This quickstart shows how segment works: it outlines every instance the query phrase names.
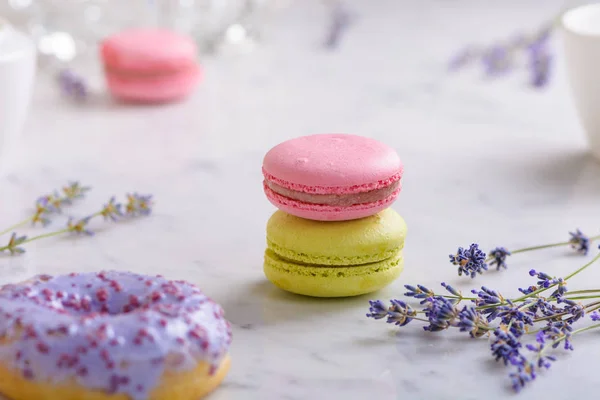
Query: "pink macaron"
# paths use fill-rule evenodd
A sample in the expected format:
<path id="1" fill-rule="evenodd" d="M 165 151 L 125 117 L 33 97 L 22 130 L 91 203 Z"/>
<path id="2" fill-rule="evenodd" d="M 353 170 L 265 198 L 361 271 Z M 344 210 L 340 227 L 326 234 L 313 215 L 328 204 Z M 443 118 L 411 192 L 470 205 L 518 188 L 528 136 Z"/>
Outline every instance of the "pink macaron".
<path id="1" fill-rule="evenodd" d="M 264 190 L 270 202 L 283 211 L 302 218 L 325 221 L 336 221 L 357 219 L 373 215 L 391 205 L 400 193 L 403 165 L 396 151 L 390 147 L 374 139 L 348 134 L 319 134 L 296 138 L 277 145 L 268 152 L 263 160 Z"/>
<path id="2" fill-rule="evenodd" d="M 195 88 L 201 77 L 201 70 L 197 60 L 197 47 L 192 38 L 171 31 L 158 29 L 140 29 L 125 31 L 106 38 L 101 44 L 100 51 L 104 65 L 106 78 L 109 90 L 116 97 L 126 101 L 143 102 L 167 102 L 181 99 L 189 95 Z"/>

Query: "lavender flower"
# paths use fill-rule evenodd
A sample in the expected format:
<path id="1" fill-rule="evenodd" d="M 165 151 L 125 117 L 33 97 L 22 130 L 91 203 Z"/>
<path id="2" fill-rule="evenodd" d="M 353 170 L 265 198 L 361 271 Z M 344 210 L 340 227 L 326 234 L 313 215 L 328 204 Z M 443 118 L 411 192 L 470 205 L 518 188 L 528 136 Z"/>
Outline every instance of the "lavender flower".
<path id="1" fill-rule="evenodd" d="M 335 49 L 339 44 L 343 35 L 351 23 L 352 18 L 348 10 L 341 3 L 336 3 L 331 10 L 331 17 L 330 26 L 327 33 L 325 41 L 325 47 L 331 50 Z"/>
<path id="2" fill-rule="evenodd" d="M 52 194 L 42 197 L 37 200 L 36 204 L 41 204 L 39 205 L 46 204 L 49 208 L 48 212 L 55 212 L 59 213 L 62 212 L 62 207 L 65 202 L 66 197 L 62 197 L 56 190 Z"/>
<path id="3" fill-rule="evenodd" d="M 432 332 L 444 330 L 453 325 L 458 316 L 459 312 L 452 301 L 439 296 L 437 297 L 431 297 L 427 299 L 427 305 L 424 311 L 429 321 L 429 325 L 424 327 L 424 330 Z"/>
<path id="4" fill-rule="evenodd" d="M 572 344 L 570 340 L 572 334 L 573 328 L 568 322 L 564 321 L 549 321 L 545 331 L 543 331 L 547 339 L 550 339 L 554 342 L 552 346 L 554 348 L 558 347 L 561 341 L 565 341 L 564 348 L 566 350 L 573 350 Z"/>
<path id="5" fill-rule="evenodd" d="M 106 219 L 110 219 L 115 222 L 119 217 L 123 216 L 122 208 L 122 204 L 116 202 L 114 195 L 99 213 Z"/>
<path id="6" fill-rule="evenodd" d="M 477 273 L 482 274 L 484 270 L 487 270 L 487 265 L 485 262 L 486 258 L 486 254 L 480 250 L 478 244 L 472 243 L 468 249 L 460 247 L 455 255 L 451 255 L 449 256 L 451 264 L 459 266 L 458 271 L 459 276 L 466 275 L 470 275 L 471 278 L 475 278 Z"/>
<path id="7" fill-rule="evenodd" d="M 480 337 L 486 334 L 490 330 L 489 325 L 485 317 L 473 307 L 464 306 L 458 315 L 458 320 L 457 327 L 463 332 L 469 332 L 470 336 L 474 338 Z"/>
<path id="8" fill-rule="evenodd" d="M 456 70 L 474 61 L 479 61 L 483 67 L 486 76 L 495 76 L 504 75 L 514 69 L 515 61 L 518 57 L 523 56 L 528 60 L 528 70 L 530 77 L 530 84 L 534 87 L 539 88 L 545 86 L 548 82 L 552 71 L 553 59 L 550 49 L 549 40 L 552 29 L 552 24 L 543 25 L 534 35 L 518 35 L 514 38 L 485 47 L 477 49 L 472 47 L 466 47 L 452 57 L 449 63 L 449 70 Z"/>
<path id="9" fill-rule="evenodd" d="M 92 231 L 87 229 L 86 227 L 90 220 L 91 220 L 92 216 L 87 217 L 83 218 L 76 221 L 72 218 L 70 218 L 67 224 L 67 231 L 72 232 L 79 234 L 85 234 L 91 236 L 95 235 Z"/>
<path id="10" fill-rule="evenodd" d="M 540 88 L 546 85 L 549 80 L 553 58 L 548 48 L 550 35 L 550 29 L 545 29 L 533 39 L 533 41 L 527 45 L 526 49 L 529 60 L 529 64 L 531 75 L 531 82 L 532 86 Z"/>
<path id="11" fill-rule="evenodd" d="M 538 368 L 545 368 L 547 369 L 551 367 L 551 362 L 556 361 L 556 357 L 549 355 L 545 355 L 544 353 L 547 349 L 546 342 L 546 338 L 543 331 L 541 331 L 536 334 L 536 340 L 537 344 L 527 344 L 526 347 L 529 350 L 536 353 L 537 365 Z"/>
<path id="12" fill-rule="evenodd" d="M 590 314 L 591 321 L 600 321 L 600 314 L 596 311 L 595 311 Z"/>
<path id="13" fill-rule="evenodd" d="M 474 60 L 477 55 L 477 51 L 471 47 L 466 47 L 454 55 L 451 59 L 449 63 L 449 70 L 457 70 L 465 66 L 470 62 Z"/>
<path id="14" fill-rule="evenodd" d="M 518 371 L 514 372 L 509 375 L 512 381 L 512 386 L 515 391 L 518 392 L 529 382 L 533 381 L 536 377 L 536 367 L 534 363 L 528 362 L 525 362 L 517 364 Z"/>
<path id="15" fill-rule="evenodd" d="M 32 224 L 40 223 L 44 226 L 48 225 L 51 221 L 45 216 L 55 211 L 55 209 L 52 205 L 47 197 L 40 197 L 36 202 L 35 207 L 35 211 L 31 219 Z"/>
<path id="16" fill-rule="evenodd" d="M 455 296 L 462 298 L 462 293 L 451 286 L 443 282 L 441 284 L 442 288 L 443 287 L 450 293 Z"/>
<path id="17" fill-rule="evenodd" d="M 552 297 L 560 300 L 560 299 L 568 290 L 567 283 L 562 277 L 556 279 L 556 283 L 557 285 L 556 290 L 552 293 L 550 297 Z"/>
<path id="18" fill-rule="evenodd" d="M 79 182 L 75 181 L 73 182 L 69 182 L 68 185 L 62 188 L 62 195 L 55 191 L 51 194 L 39 197 L 36 201 L 34 214 L 31 219 L 33 224 L 40 222 L 43 226 L 48 225 L 50 221 L 46 216 L 52 213 L 60 213 L 64 205 L 71 204 L 73 200 L 83 197 L 91 188 L 81 186 Z"/>
<path id="19" fill-rule="evenodd" d="M 512 53 L 510 48 L 502 45 L 495 45 L 485 51 L 481 60 L 484 66 L 484 69 L 487 75 L 491 76 L 503 74 L 509 71 L 512 66 Z"/>
<path id="20" fill-rule="evenodd" d="M 498 292 L 494 290 L 488 288 L 482 285 L 481 290 L 478 291 L 474 289 L 470 291 L 476 295 L 477 295 L 478 299 L 474 301 L 477 306 L 490 305 L 495 305 L 500 304 L 504 302 L 504 297 Z"/>
<path id="21" fill-rule="evenodd" d="M 64 94 L 72 98 L 77 100 L 81 100 L 86 98 L 88 92 L 86 84 L 83 78 L 72 71 L 68 69 L 62 69 L 58 74 L 57 79 L 58 83 Z"/>
<path id="22" fill-rule="evenodd" d="M 570 324 L 574 323 L 585 316 L 586 312 L 585 307 L 582 303 L 567 299 L 561 299 L 562 303 L 566 304 L 562 312 L 566 313 L 570 315 L 565 321 Z"/>
<path id="23" fill-rule="evenodd" d="M 520 292 L 526 295 L 530 294 L 538 290 L 539 288 L 536 286 L 532 285 L 527 288 L 523 289 L 524 288 L 518 288 L 519 292 Z"/>
<path id="24" fill-rule="evenodd" d="M 523 361 L 519 349 L 523 346 L 514 335 L 504 326 L 495 329 L 493 333 L 495 338 L 491 345 L 492 354 L 495 358 L 496 362 L 502 360 L 505 365 L 511 364 L 516 365 Z"/>
<path id="25" fill-rule="evenodd" d="M 409 285 L 403 285 L 408 291 L 403 294 L 408 297 L 412 297 L 418 299 L 426 299 L 422 301 L 421 300 L 420 304 L 425 304 L 427 298 L 435 296 L 435 293 L 431 290 L 422 285 L 418 285 L 416 287 Z"/>
<path id="26" fill-rule="evenodd" d="M 587 255 L 589 248 L 590 242 L 589 237 L 585 235 L 578 229 L 574 232 L 569 232 L 570 236 L 569 242 L 572 248 L 583 255 Z"/>
<path id="27" fill-rule="evenodd" d="M 12 233 L 11 237 L 8 243 L 4 248 L 6 250 L 12 255 L 25 253 L 25 251 L 22 247 L 17 247 L 22 244 L 27 240 L 27 236 L 19 236 L 15 233 Z"/>
<path id="28" fill-rule="evenodd" d="M 512 254 L 506 248 L 502 247 L 498 247 L 493 249 L 489 254 L 492 259 L 489 265 L 496 265 L 498 271 L 502 268 L 507 269 L 506 258 Z"/>
<path id="29" fill-rule="evenodd" d="M 416 316 L 416 312 L 409 306 L 405 303 L 399 300 L 391 300 L 390 302 L 391 304 L 388 310 L 388 314 L 387 323 L 392 323 L 399 326 L 404 326 L 413 320 L 412 317 Z"/>
<path id="30" fill-rule="evenodd" d="M 386 322 L 394 324 L 398 326 L 404 326 L 413 320 L 413 319 L 417 314 L 411 307 L 402 301 L 398 300 L 391 300 L 388 308 L 381 300 L 376 300 L 374 301 L 369 301 L 370 306 L 369 311 L 366 315 L 368 318 L 379 319 L 387 318 Z"/>
<path id="31" fill-rule="evenodd" d="M 538 282 L 537 282 L 540 287 L 547 288 L 557 283 L 558 283 L 558 279 L 555 278 L 543 272 L 539 272 L 533 269 L 532 268 L 529 272 L 530 276 L 534 277 L 534 276 L 538 278 Z"/>
<path id="32" fill-rule="evenodd" d="M 131 216 L 144 215 L 148 215 L 151 213 L 153 204 L 152 195 L 140 195 L 136 193 L 131 194 L 127 194 L 127 202 L 125 206 L 125 214 Z"/>
<path id="33" fill-rule="evenodd" d="M 383 302 L 379 300 L 374 300 L 376 301 L 369 301 L 370 306 L 369 311 L 370 312 L 366 314 L 367 317 L 375 319 L 380 319 L 384 318 L 388 315 L 388 311 L 387 308 Z"/>
<path id="34" fill-rule="evenodd" d="M 524 302 L 523 305 L 527 304 L 530 311 L 537 315 L 540 311 L 544 316 L 553 316 L 561 312 L 559 307 L 556 306 L 556 303 L 550 301 L 544 297 L 538 296 L 537 297 L 533 297 Z M 531 303 L 535 303 L 532 306 Z"/>
<path id="35" fill-rule="evenodd" d="M 62 190 L 67 200 L 66 201 L 67 203 L 75 199 L 82 198 L 92 187 L 83 186 L 77 181 L 72 181 L 66 186 L 62 188 Z"/>
<path id="36" fill-rule="evenodd" d="M 532 86 L 539 88 L 546 86 L 549 81 L 553 58 L 551 54 L 545 49 L 540 49 L 533 51 L 532 49 L 529 54 L 529 60 L 531 71 L 531 75 L 530 82 Z"/>
<path id="37" fill-rule="evenodd" d="M 503 324 L 510 327 L 510 332 L 517 338 L 521 336 L 525 333 L 526 326 L 533 326 L 534 322 L 535 314 L 527 309 L 521 309 L 519 305 L 515 305 L 511 302 L 509 300 L 507 305 L 497 307 L 494 317 L 496 318 L 500 318 Z"/>

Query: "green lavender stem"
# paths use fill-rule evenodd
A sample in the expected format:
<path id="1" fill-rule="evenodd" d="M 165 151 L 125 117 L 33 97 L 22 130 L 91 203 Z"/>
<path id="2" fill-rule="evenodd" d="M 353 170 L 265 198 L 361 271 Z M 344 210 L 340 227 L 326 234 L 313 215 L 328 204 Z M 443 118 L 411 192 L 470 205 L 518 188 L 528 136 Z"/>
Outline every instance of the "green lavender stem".
<path id="1" fill-rule="evenodd" d="M 570 291 L 565 295 L 567 296 L 577 294 L 597 293 L 599 293 L 600 291 L 600 289 L 588 289 L 586 290 L 582 290 Z"/>
<path id="2" fill-rule="evenodd" d="M 51 237 L 57 236 L 71 231 L 71 229 L 67 228 L 59 230 L 56 231 L 43 234 L 35 236 L 32 237 L 27 239 L 18 245 L 21 245 L 32 242 L 38 240 Z M 4 247 L 0 247 L 0 254 L 4 251 L 9 250 L 9 246 L 2 246 Z"/>
<path id="3" fill-rule="evenodd" d="M 26 225 L 27 224 L 32 221 L 33 217 L 28 217 L 28 218 L 2 231 L 0 231 L 0 236 L 2 236 L 11 232 Z"/>
<path id="4" fill-rule="evenodd" d="M 26 239 L 26 240 L 19 244 L 19 246 L 25 244 L 42 239 L 56 236 L 75 231 L 73 228 L 65 228 L 59 230 L 31 237 Z M 102 215 L 102 210 L 89 216 L 90 220 Z M 10 249 L 10 246 L 6 245 L 7 246 L 0 247 L 0 253 Z"/>
<path id="5" fill-rule="evenodd" d="M 564 278 L 564 282 L 576 275 L 580 273 L 586 269 L 600 259 L 600 253 L 595 256 L 592 260 Z M 527 295 L 522 296 L 514 300 L 516 302 L 522 301 L 526 299 L 548 290 L 559 285 L 556 283 L 551 285 L 547 288 L 541 288 Z"/>
<path id="6" fill-rule="evenodd" d="M 515 299 L 511 300 L 513 303 L 520 302 L 544 292 L 557 286 L 559 283 L 555 283 L 546 288 L 541 288 L 531 293 L 522 296 Z M 600 259 L 600 253 L 595 256 L 592 260 L 564 278 L 564 282 L 576 275 L 580 273 Z M 478 310 L 484 310 L 484 309 L 496 307 L 500 305 L 506 304 L 506 302 L 501 302 L 503 303 L 493 304 L 482 306 L 475 308 Z"/>
<path id="7" fill-rule="evenodd" d="M 549 244 L 533 246 L 523 248 L 512 251 L 511 250 L 511 254 L 515 254 L 527 252 L 537 250 L 564 246 L 569 245 L 572 243 L 568 241 L 563 242 Z M 589 238 L 590 242 L 592 242 L 600 239 L 600 235 L 598 235 Z M 485 262 L 490 261 L 494 258 L 492 257 L 488 257 Z"/>

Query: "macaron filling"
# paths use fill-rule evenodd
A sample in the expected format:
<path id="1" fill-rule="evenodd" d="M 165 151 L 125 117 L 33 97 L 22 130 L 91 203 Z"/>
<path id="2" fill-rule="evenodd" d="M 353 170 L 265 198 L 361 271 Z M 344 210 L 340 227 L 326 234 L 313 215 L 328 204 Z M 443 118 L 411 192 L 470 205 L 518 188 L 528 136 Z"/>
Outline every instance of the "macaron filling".
<path id="1" fill-rule="evenodd" d="M 400 180 L 393 182 L 388 186 L 364 192 L 352 193 L 340 193 L 322 194 L 308 193 L 284 187 L 266 179 L 264 183 L 269 189 L 278 194 L 287 198 L 304 203 L 334 206 L 341 207 L 347 207 L 359 204 L 364 204 L 378 202 L 386 199 L 391 196 L 395 195 L 400 189 Z"/>
<path id="2" fill-rule="evenodd" d="M 392 253 L 390 257 L 367 263 L 362 264 L 340 265 L 326 265 L 305 263 L 284 257 L 268 247 L 265 252 L 265 256 L 272 262 L 278 263 L 279 268 L 286 267 L 289 269 L 293 269 L 296 274 L 304 274 L 308 275 L 316 273 L 321 273 L 320 271 L 327 271 L 326 273 L 337 273 L 341 272 L 345 275 L 352 275 L 352 270 L 361 270 L 361 274 L 377 272 L 387 269 L 396 267 L 403 258 L 401 250 L 397 250 Z"/>
<path id="3" fill-rule="evenodd" d="M 268 251 L 273 253 L 282 259 L 288 262 L 300 265 L 316 267 L 350 267 L 371 264 L 383 261 L 397 256 L 403 250 L 403 244 L 400 246 L 383 250 L 378 253 L 356 255 L 346 255 L 342 256 L 332 255 L 306 254 L 289 249 L 279 245 L 267 238 L 267 247 Z"/>
<path id="4" fill-rule="evenodd" d="M 282 187 L 299 192 L 315 194 L 343 194 L 367 192 L 383 188 L 391 185 L 401 179 L 403 174 L 403 170 L 401 167 L 400 171 L 384 179 L 374 182 L 343 186 L 331 186 L 311 185 L 299 183 L 295 183 L 288 180 L 282 179 L 267 171 L 264 165 L 263 168 L 263 175 L 265 180 L 276 184 Z"/>
<path id="5" fill-rule="evenodd" d="M 190 65 L 186 66 L 173 69 L 157 70 L 153 71 L 149 70 L 135 70 L 118 68 L 110 66 L 105 66 L 105 72 L 112 76 L 124 78 L 134 78 L 149 79 L 172 76 L 172 75 L 182 73 L 193 73 L 198 71 L 199 69 L 198 65 Z"/>

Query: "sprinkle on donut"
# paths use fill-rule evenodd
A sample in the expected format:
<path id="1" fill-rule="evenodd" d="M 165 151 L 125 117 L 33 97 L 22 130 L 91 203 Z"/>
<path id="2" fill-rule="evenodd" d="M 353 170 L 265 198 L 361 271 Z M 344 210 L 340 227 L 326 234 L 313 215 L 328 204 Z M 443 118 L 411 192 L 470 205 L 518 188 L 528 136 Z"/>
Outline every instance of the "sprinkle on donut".
<path id="1" fill-rule="evenodd" d="M 209 363 L 214 372 L 228 352 L 231 341 L 231 327 L 224 317 L 222 308 L 207 297 L 195 286 L 183 281 L 170 281 L 163 277 L 153 277 L 124 272 L 109 272 L 73 274 L 61 276 L 40 275 L 24 284 L 3 286 L 0 292 L 0 362 L 12 369 L 18 370 L 25 379 L 58 382 L 75 379 L 78 384 L 91 390 L 101 390 L 108 394 L 124 393 L 134 400 L 144 400 L 158 384 L 165 371 L 182 371 L 194 369 L 202 361 Z"/>

